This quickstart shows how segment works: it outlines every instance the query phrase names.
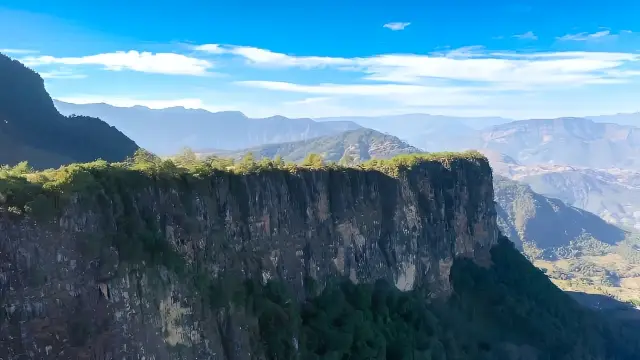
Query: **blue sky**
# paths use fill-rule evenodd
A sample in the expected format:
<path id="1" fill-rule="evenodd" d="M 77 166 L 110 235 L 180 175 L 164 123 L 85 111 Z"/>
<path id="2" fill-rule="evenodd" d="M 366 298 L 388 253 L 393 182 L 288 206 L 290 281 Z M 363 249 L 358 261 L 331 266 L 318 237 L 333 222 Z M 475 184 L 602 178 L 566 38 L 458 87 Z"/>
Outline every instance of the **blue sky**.
<path id="1" fill-rule="evenodd" d="M 105 3 L 77 1 L 4 0 L 0 5 L 0 33 L 12 35 L 0 37 L 0 50 L 40 72 L 52 97 L 77 103 L 104 102 L 119 106 L 143 105 L 156 108 L 172 106 L 199 107 L 211 110 L 240 110 L 251 116 L 281 115 L 299 117 L 354 115 L 376 115 L 420 112 L 467 116 L 502 116 L 518 118 L 592 115 L 640 111 L 640 27 L 636 15 L 640 13 L 638 1 L 621 0 L 606 6 L 604 2 L 568 0 L 560 1 L 412 1 L 247 1 L 112 1 Z"/>

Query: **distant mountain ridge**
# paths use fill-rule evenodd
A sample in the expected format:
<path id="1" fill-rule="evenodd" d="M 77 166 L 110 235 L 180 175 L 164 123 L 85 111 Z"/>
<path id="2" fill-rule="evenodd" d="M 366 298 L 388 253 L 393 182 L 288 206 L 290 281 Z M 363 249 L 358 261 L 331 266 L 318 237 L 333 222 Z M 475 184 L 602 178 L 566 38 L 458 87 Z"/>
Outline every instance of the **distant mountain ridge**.
<path id="1" fill-rule="evenodd" d="M 491 150 L 509 155 L 524 165 L 545 163 L 564 164 L 579 166 L 601 168 L 611 167 L 640 168 L 640 128 L 610 123 L 597 123 L 589 119 L 581 118 L 560 118 L 556 119 L 524 120 L 494 126 L 482 131 L 479 148 Z"/>
<path id="2" fill-rule="evenodd" d="M 498 117 L 460 117 L 424 114 L 409 114 L 371 117 L 354 116 L 308 119 L 292 119 L 281 116 L 275 116 L 259 119 L 252 119 L 237 111 L 229 111 L 213 113 L 202 109 L 187 109 L 180 107 L 161 109 L 151 109 L 141 106 L 125 108 L 102 104 L 72 104 L 55 100 L 56 107 L 64 114 L 79 114 L 99 117 L 116 127 L 150 151 L 163 155 L 170 155 L 185 147 L 200 149 L 238 150 L 269 144 L 307 140 L 364 127 L 394 136 L 424 151 L 483 149 L 504 153 L 525 164 L 554 162 L 581 166 L 604 167 L 602 165 L 640 168 L 640 137 L 638 129 L 632 126 L 604 122 L 619 119 L 624 123 L 630 123 L 629 118 L 634 114 L 623 114 L 585 118 L 571 118 L 515 120 Z M 153 135 L 148 131 L 151 126 L 155 129 Z"/>
<path id="3" fill-rule="evenodd" d="M 361 126 L 396 136 L 402 140 L 426 151 L 438 151 L 443 150 L 449 145 L 448 140 L 452 138 L 473 140 L 477 137 L 479 129 L 491 124 L 502 123 L 509 120 L 500 118 L 461 118 L 445 116 L 422 114 L 406 114 L 402 115 L 371 117 L 350 117 L 320 118 L 316 120 L 331 123 L 345 120 L 354 122 Z"/>
<path id="4" fill-rule="evenodd" d="M 21 161 L 27 160 L 31 165 L 37 168 L 57 167 L 70 162 L 88 162 L 101 158 L 108 161 L 120 161 L 133 154 L 138 147 L 135 142 L 128 138 L 117 129 L 96 118 L 81 116 L 65 117 L 58 112 L 44 86 L 43 80 L 37 73 L 15 60 L 0 54 L 0 164 L 14 165 Z"/>
<path id="5" fill-rule="evenodd" d="M 523 165 L 542 164 L 563 164 L 576 166 L 600 168 L 613 167 L 640 169 L 640 127 L 597 121 L 587 118 L 576 118 L 536 119 L 511 121 L 503 118 L 461 118 L 420 114 L 378 117 L 343 117 L 319 119 L 324 121 L 347 120 L 352 121 L 360 125 L 393 135 L 425 151 L 454 151 L 474 149 L 505 154 Z"/>
<path id="6" fill-rule="evenodd" d="M 250 152 L 258 159 L 263 158 L 273 158 L 280 155 L 284 161 L 301 162 L 307 155 L 312 153 L 321 155 L 325 161 L 337 162 L 343 160 L 350 163 L 364 161 L 376 158 L 380 159 L 392 157 L 396 155 L 422 152 L 421 150 L 402 141 L 397 137 L 381 133 L 371 129 L 362 128 L 356 130 L 348 131 L 337 134 L 315 138 L 305 141 L 271 144 L 235 151 L 212 151 L 208 153 L 238 159 Z M 202 153 L 207 151 L 198 151 Z"/>
<path id="7" fill-rule="evenodd" d="M 484 150 L 483 152 L 489 159 L 495 173 L 529 185 L 534 192 L 547 196 L 559 199 L 572 206 L 594 213 L 608 222 L 624 228 L 633 229 L 640 232 L 640 170 L 613 168 L 600 169 L 596 168 L 551 164 L 523 165 L 508 157 L 501 157 L 501 154 Z"/>
<path id="8" fill-rule="evenodd" d="M 621 113 L 605 115 L 591 116 L 586 117 L 597 122 L 602 122 L 615 123 L 623 125 L 640 126 L 640 112 L 633 113 Z"/>
<path id="9" fill-rule="evenodd" d="M 167 155 L 173 154 L 185 147 L 196 149 L 207 149 L 236 150 L 265 144 L 305 140 L 361 128 L 357 124 L 347 121 L 321 123 L 308 118 L 292 119 L 281 116 L 275 116 L 259 119 L 249 118 L 240 112 L 228 111 L 215 113 L 200 109 L 187 109 L 180 107 L 161 109 L 151 109 L 143 106 L 125 107 L 117 107 L 105 104 L 85 104 L 81 105 L 55 101 L 55 104 L 59 111 L 65 114 L 79 114 L 99 117 L 132 138 L 136 139 L 141 147 L 158 154 Z"/>

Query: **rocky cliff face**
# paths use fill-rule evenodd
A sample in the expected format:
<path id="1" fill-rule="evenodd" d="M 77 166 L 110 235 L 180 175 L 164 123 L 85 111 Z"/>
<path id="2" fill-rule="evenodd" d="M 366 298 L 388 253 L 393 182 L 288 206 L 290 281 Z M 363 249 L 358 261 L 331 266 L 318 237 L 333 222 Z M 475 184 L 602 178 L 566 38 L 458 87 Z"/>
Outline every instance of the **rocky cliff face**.
<path id="1" fill-rule="evenodd" d="M 486 159 L 452 159 L 445 161 L 424 161 L 393 176 L 380 172 L 350 169 L 302 170 L 291 172 L 278 170 L 242 175 L 220 173 L 207 177 L 152 177 L 129 170 L 97 170 L 76 175 L 72 183 L 81 183 L 91 176 L 92 184 L 72 194 L 47 190 L 32 199 L 25 199 L 5 183 L 0 183 L 0 281 L 0 359 L 265 359 L 256 346 L 255 317 L 236 300 L 242 295 L 240 283 L 248 279 L 264 282 L 274 278 L 287 282 L 300 299 L 304 298 L 309 281 L 321 285 L 343 276 L 358 284 L 384 278 L 402 291 L 425 287 L 435 296 L 446 296 L 451 290 L 448 274 L 455 257 L 469 257 L 486 266 L 488 250 L 498 240 L 491 171 Z"/>

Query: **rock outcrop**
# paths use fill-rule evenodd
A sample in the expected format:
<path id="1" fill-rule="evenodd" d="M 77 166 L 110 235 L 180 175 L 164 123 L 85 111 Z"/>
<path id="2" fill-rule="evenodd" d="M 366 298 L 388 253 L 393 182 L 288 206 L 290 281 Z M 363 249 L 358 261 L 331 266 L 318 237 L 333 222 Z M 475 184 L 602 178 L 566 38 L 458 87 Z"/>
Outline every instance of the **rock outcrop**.
<path id="1" fill-rule="evenodd" d="M 258 359 L 265 357 L 253 352 L 251 330 L 252 314 L 234 302 L 241 281 L 278 279 L 287 282 L 301 300 L 309 280 L 322 285 L 333 279 L 347 278 L 356 283 L 370 283 L 383 278 L 403 291 L 427 287 L 434 298 L 450 294 L 449 272 L 455 257 L 467 257 L 484 266 L 489 265 L 488 250 L 498 241 L 491 169 L 483 157 L 457 157 L 422 162 L 391 175 L 378 171 L 346 168 L 275 170 L 240 175 L 219 172 L 207 177 L 179 176 L 150 176 L 134 171 L 112 167 L 74 172 L 69 186 L 38 188 L 35 183 L 23 184 L 19 191 L 15 180 L 0 179 L 0 355 L 2 359 Z"/>

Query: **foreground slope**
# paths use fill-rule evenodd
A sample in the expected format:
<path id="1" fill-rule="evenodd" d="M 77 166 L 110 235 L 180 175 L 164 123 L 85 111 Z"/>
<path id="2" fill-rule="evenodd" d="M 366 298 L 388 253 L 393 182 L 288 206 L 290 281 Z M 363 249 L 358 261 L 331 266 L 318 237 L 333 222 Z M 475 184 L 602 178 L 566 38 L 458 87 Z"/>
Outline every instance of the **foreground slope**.
<path id="1" fill-rule="evenodd" d="M 345 121 L 330 123 L 320 123 L 307 118 L 299 119 L 292 119 L 281 116 L 274 116 L 266 118 L 250 118 L 238 111 L 211 112 L 200 109 L 187 109 L 180 107 L 161 109 L 151 109 L 143 106 L 125 107 L 117 107 L 105 104 L 74 104 L 55 101 L 56 107 L 64 114 L 75 114 L 99 117 L 122 131 L 128 136 L 135 139 L 144 148 L 158 154 L 167 155 L 175 153 L 185 147 L 196 149 L 214 149 L 233 150 L 273 143 L 304 140 L 360 128 L 356 123 Z"/>
<path id="2" fill-rule="evenodd" d="M 356 163 L 376 158 L 381 159 L 389 158 L 402 154 L 421 153 L 421 150 L 405 143 L 395 136 L 387 135 L 371 129 L 362 128 L 337 134 L 315 138 L 306 141 L 272 144 L 231 152 L 217 152 L 218 155 L 239 159 L 248 153 L 252 153 L 256 158 L 267 158 L 272 159 L 279 156 L 285 161 L 300 162 L 309 154 L 320 154 L 324 161 L 338 162 L 342 160 L 348 163 Z"/>
<path id="3" fill-rule="evenodd" d="M 14 164 L 27 160 L 33 166 L 39 168 L 57 167 L 63 164 L 92 161 L 100 158 L 110 161 L 120 161 L 133 154 L 137 148 L 136 144 L 120 132 L 99 119 L 82 116 L 66 117 L 59 114 L 44 87 L 42 77 L 19 62 L 0 54 L 0 164 Z"/>
<path id="4" fill-rule="evenodd" d="M 245 162 L 230 168 L 223 162 L 176 164 L 139 152 L 132 164 L 95 163 L 35 174 L 6 171 L 1 175 L 0 250 L 0 304 L 0 353 L 13 357 L 55 359 L 143 357 L 161 359 L 507 359 L 630 359 L 639 356 L 637 341 L 629 339 L 631 324 L 612 323 L 581 307 L 554 286 L 504 239 L 498 240 L 491 171 L 486 159 L 477 153 L 406 156 L 386 161 L 372 161 L 351 169 L 334 166 L 314 168 L 263 162 Z"/>

